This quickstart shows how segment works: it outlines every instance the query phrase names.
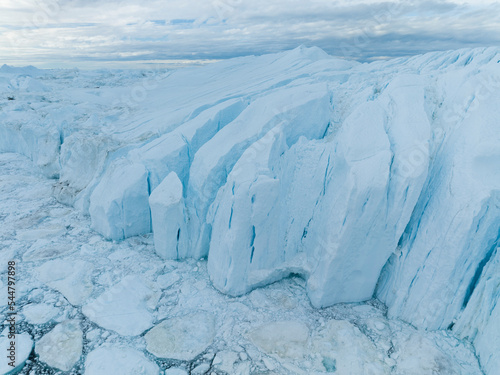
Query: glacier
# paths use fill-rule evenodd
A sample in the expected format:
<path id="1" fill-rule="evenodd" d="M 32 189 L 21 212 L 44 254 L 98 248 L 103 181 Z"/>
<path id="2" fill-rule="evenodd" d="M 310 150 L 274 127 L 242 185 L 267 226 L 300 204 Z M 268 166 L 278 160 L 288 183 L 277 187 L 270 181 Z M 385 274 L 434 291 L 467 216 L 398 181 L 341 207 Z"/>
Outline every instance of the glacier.
<path id="1" fill-rule="evenodd" d="M 341 303 L 361 302 L 376 298 L 387 306 L 388 316 L 430 331 L 441 330 L 473 344 L 485 374 L 494 374 L 500 363 L 499 257 L 500 219 L 500 50 L 496 48 L 465 49 L 363 64 L 331 57 L 318 48 L 301 47 L 284 53 L 237 58 L 201 67 L 175 70 L 117 71 L 40 70 L 35 68 L 0 67 L 0 152 L 15 152 L 28 157 L 53 184 L 52 194 L 60 201 L 90 216 L 92 229 L 115 243 L 153 232 L 155 251 L 163 260 L 206 259 L 211 283 L 220 291 L 236 298 L 259 288 L 298 274 L 305 281 L 306 294 L 314 307 L 323 308 Z M 135 335 L 142 326 L 138 325 L 123 335 Z M 148 294 L 146 284 L 138 282 L 143 294 Z M 115 331 L 113 319 L 107 324 Z M 142 306 L 143 316 L 151 315 Z"/>

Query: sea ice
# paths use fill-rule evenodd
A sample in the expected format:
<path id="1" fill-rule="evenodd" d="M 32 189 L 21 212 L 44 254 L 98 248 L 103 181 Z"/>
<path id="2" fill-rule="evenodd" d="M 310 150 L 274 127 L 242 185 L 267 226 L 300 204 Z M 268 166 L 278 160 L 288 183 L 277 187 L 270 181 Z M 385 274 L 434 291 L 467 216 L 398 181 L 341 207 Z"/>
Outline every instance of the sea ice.
<path id="1" fill-rule="evenodd" d="M 23 367 L 31 352 L 34 344 L 29 334 L 25 333 L 19 334 L 16 335 L 15 354 L 14 367 L 10 366 L 11 360 L 7 357 L 11 355 L 10 354 L 11 340 L 3 332 L 0 338 L 0 348 L 2 351 L 3 355 L 0 356 L 0 373 L 2 374 L 9 375 L 18 373 Z"/>
<path id="2" fill-rule="evenodd" d="M 94 300 L 83 306 L 82 311 L 89 319 L 104 328 L 112 330 L 124 336 L 134 336 L 142 333 L 153 325 L 153 316 L 152 311 L 156 304 L 158 297 L 158 293 L 142 280 L 141 276 L 135 275 L 129 275 L 124 278 L 118 283 L 107 290 Z"/>
<path id="3" fill-rule="evenodd" d="M 264 351 L 270 354 L 275 354 L 281 357 L 302 358 L 306 352 L 309 338 L 309 329 L 304 323 L 293 321 L 282 321 L 264 324 L 250 333 L 251 340 L 260 348 Z"/>
<path id="4" fill-rule="evenodd" d="M 30 304 L 23 306 L 22 313 L 30 324 L 44 324 L 52 320 L 59 315 L 60 311 L 59 309 L 53 306 L 48 304 L 43 303 L 41 304 Z"/>
<path id="5" fill-rule="evenodd" d="M 75 306 L 79 306 L 86 301 L 93 291 L 93 285 L 91 277 L 93 268 L 91 264 L 87 262 L 79 260 L 60 259 L 56 259 L 47 262 L 38 268 L 38 279 L 63 294 L 68 301 Z"/>
<path id="6" fill-rule="evenodd" d="M 55 328 L 41 338 L 35 345 L 35 350 L 41 360 L 50 366 L 63 371 L 69 371 L 76 363 L 80 358 L 82 354 L 83 344 L 83 334 L 80 325 L 80 321 L 76 320 L 69 320 L 56 325 Z"/>
<path id="7" fill-rule="evenodd" d="M 199 312 L 190 315 L 172 318 L 166 320 L 157 325 L 145 335 L 147 346 L 147 350 L 159 358 L 168 358 L 188 361 L 193 359 L 205 350 L 211 344 L 215 334 L 215 317 L 211 314 L 203 312 Z"/>
<path id="8" fill-rule="evenodd" d="M 147 358 L 143 353 L 130 347 L 114 346 L 103 346 L 94 350 L 88 354 L 85 363 L 85 375 L 108 375 L 112 374 L 129 375 L 159 375 L 160 371 L 158 366 Z"/>

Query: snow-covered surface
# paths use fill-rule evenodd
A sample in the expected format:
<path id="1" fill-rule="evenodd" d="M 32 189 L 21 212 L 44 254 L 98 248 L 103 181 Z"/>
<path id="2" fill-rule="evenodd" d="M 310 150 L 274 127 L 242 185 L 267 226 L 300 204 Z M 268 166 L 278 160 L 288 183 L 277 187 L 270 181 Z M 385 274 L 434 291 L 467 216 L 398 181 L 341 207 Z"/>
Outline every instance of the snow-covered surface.
<path id="1" fill-rule="evenodd" d="M 5 182 L 2 186 L 2 259 L 17 258 L 33 279 L 19 290 L 24 302 L 56 306 L 61 312 L 38 317 L 49 326 L 75 317 L 92 326 L 97 338 L 104 332 L 129 342 L 164 321 L 203 312 L 217 316 L 214 346 L 231 354 L 233 347 L 221 348 L 219 316 L 212 287 L 248 303 L 260 291 L 254 289 L 278 281 L 285 291 L 301 277 L 298 288 L 316 308 L 376 298 L 386 305 L 390 319 L 401 319 L 422 329 L 439 330 L 473 343 L 485 372 L 491 375 L 500 366 L 499 347 L 488 343 L 500 341 L 498 263 L 500 215 L 500 50 L 493 48 L 439 52 L 414 57 L 362 64 L 332 58 L 319 49 L 301 47 L 285 53 L 229 60 L 199 68 L 152 72 L 51 70 L 0 68 L 0 151 L 26 155 L 44 176 L 55 180 L 43 182 L 26 163 L 8 155 L 5 164 L 8 172 L 17 163 L 27 170 L 16 177 L 17 192 Z M 444 363 L 433 348 L 436 338 L 408 339 L 406 330 L 391 353 L 400 353 L 400 365 L 382 358 L 372 371 L 412 371 L 411 349 L 433 357 L 425 364 Z M 299 319 L 274 316 L 274 321 L 308 326 L 307 345 L 315 346 L 314 336 L 342 340 L 326 328 L 322 331 Z M 318 360 L 278 360 L 281 371 L 319 371 Z M 341 325 L 370 359 L 375 352 L 359 334 L 367 336 L 360 325 Z M 256 359 L 239 359 L 232 371 L 244 373 L 256 367 Z M 277 355 L 264 341 L 241 334 L 268 356 Z M 342 368 L 342 359 L 326 357 L 323 368 Z M 195 359 L 188 371 L 202 371 L 206 364 Z M 449 363 L 472 364 L 458 355 Z M 212 369 L 216 360 L 229 357 L 205 357 Z M 90 231 L 90 227 L 114 242 L 109 242 Z M 53 203 L 52 196 L 75 209 Z M 134 324 L 125 325 L 124 309 Z M 238 301 L 214 294 L 222 301 Z"/>
<path id="2" fill-rule="evenodd" d="M 322 309 L 313 308 L 308 299 L 304 280 L 298 277 L 288 278 L 240 297 L 232 297 L 222 294 L 211 286 L 206 261 L 186 260 L 181 262 L 164 260 L 155 253 L 152 234 L 130 238 L 118 243 L 108 242 L 92 230 L 90 221 L 77 210 L 69 209 L 46 194 L 54 182 L 41 176 L 27 158 L 13 154 L 0 154 L 0 212 L 5 224 L 0 229 L 2 261 L 21 259 L 37 239 L 28 237 L 20 239 L 15 235 L 17 231 L 41 230 L 45 227 L 65 224 L 65 233 L 51 237 L 47 247 L 58 245 L 62 248 L 77 247 L 74 251 L 18 263 L 18 305 L 23 314 L 18 315 L 18 329 L 23 336 L 41 346 L 45 342 L 53 343 L 42 357 L 39 346 L 20 374 L 57 374 L 56 370 L 45 363 L 57 367 L 58 363 L 79 356 L 79 329 L 83 335 L 82 355 L 68 373 L 89 375 L 110 374 L 158 375 L 160 370 L 167 370 L 165 374 L 256 374 L 260 373 L 291 374 L 328 374 L 335 366 L 338 374 L 358 374 L 348 369 L 347 361 L 355 357 L 354 369 L 374 369 L 373 374 L 418 374 L 445 369 L 450 374 L 482 374 L 471 345 L 454 337 L 449 331 L 427 332 L 386 316 L 386 308 L 374 298 L 366 303 L 341 304 Z M 81 305 L 72 305 L 62 292 L 38 280 L 40 268 L 56 260 L 67 261 L 71 259 L 93 264 L 87 270 L 94 286 L 88 301 Z M 148 342 L 156 328 L 159 336 L 171 334 L 176 341 L 163 341 L 161 348 L 172 358 L 157 357 Z M 146 326 L 143 319 L 135 319 L 137 310 L 151 315 L 152 329 L 141 335 Z M 83 311 L 100 311 L 98 301 L 108 305 L 102 308 L 114 317 L 108 320 L 98 314 L 87 317 Z M 71 355 L 59 358 L 51 352 L 57 347 Z M 76 278 L 70 282 L 75 288 L 86 283 L 85 278 Z M 31 309 L 36 321 L 25 319 L 23 313 Z M 5 301 L 0 308 L 4 319 L 7 307 Z M 175 359 L 185 347 L 184 359 Z M 154 290 L 158 291 L 157 298 L 148 298 Z M 142 293 L 146 284 L 150 292 Z M 64 327 L 69 320 L 73 328 Z M 418 361 L 413 360 L 414 353 L 418 353 Z M 19 359 L 23 355 L 18 346 Z M 128 294 L 122 290 L 127 285 Z"/>

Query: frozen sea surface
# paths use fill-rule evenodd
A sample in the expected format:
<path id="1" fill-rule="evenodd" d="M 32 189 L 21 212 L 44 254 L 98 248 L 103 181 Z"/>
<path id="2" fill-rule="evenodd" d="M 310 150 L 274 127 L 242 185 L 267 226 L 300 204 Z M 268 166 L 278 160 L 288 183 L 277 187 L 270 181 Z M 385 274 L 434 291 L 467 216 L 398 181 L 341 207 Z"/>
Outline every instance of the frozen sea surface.
<path id="1" fill-rule="evenodd" d="M 374 374 L 482 374 L 471 345 L 452 336 L 449 331 L 429 332 L 417 329 L 397 319 L 389 319 L 384 305 L 375 299 L 364 303 L 342 304 L 322 309 L 312 307 L 306 293 L 304 281 L 298 277 L 290 277 L 240 297 L 230 297 L 217 291 L 209 281 L 206 260 L 169 261 L 161 259 L 155 252 L 152 235 L 136 236 L 117 243 L 108 241 L 91 229 L 89 218 L 72 208 L 57 202 L 51 195 L 54 181 L 45 178 L 30 160 L 17 154 L 0 154 L 0 255 L 2 264 L 16 259 L 17 272 L 18 332 L 35 343 L 23 350 L 19 341 L 18 361 L 27 360 L 20 373 L 33 375 L 50 374 L 107 374 L 154 375 L 166 370 L 165 374 Z M 8 309 L 4 298 L 0 307 L 3 322 Z M 5 285 L 7 276 L 4 267 L 0 280 Z M 7 368 L 5 362 L 0 362 L 4 374 Z"/>

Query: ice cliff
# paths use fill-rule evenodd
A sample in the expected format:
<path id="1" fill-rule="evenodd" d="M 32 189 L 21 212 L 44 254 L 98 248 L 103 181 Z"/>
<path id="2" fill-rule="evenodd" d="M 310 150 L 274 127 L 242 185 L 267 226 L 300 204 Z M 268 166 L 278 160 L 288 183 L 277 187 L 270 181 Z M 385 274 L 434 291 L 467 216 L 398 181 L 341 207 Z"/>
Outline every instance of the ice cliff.
<path id="1" fill-rule="evenodd" d="M 313 306 L 322 307 L 341 302 L 363 301 L 375 296 L 387 305 L 390 315 L 427 329 L 446 329 L 474 344 L 485 372 L 493 375 L 500 365 L 500 265 L 500 111 L 500 50 L 492 48 L 433 53 L 420 56 L 363 64 L 333 58 L 316 48 L 301 47 L 286 53 L 228 60 L 200 68 L 148 72 L 102 71 L 91 72 L 0 68 L 0 151 L 21 153 L 31 158 L 47 176 L 55 179 L 54 194 L 60 200 L 90 214 L 94 229 L 113 241 L 153 231 L 158 255 L 170 259 L 208 257 L 208 268 L 213 284 L 224 293 L 236 296 L 297 273 L 307 280 L 307 291 Z"/>

